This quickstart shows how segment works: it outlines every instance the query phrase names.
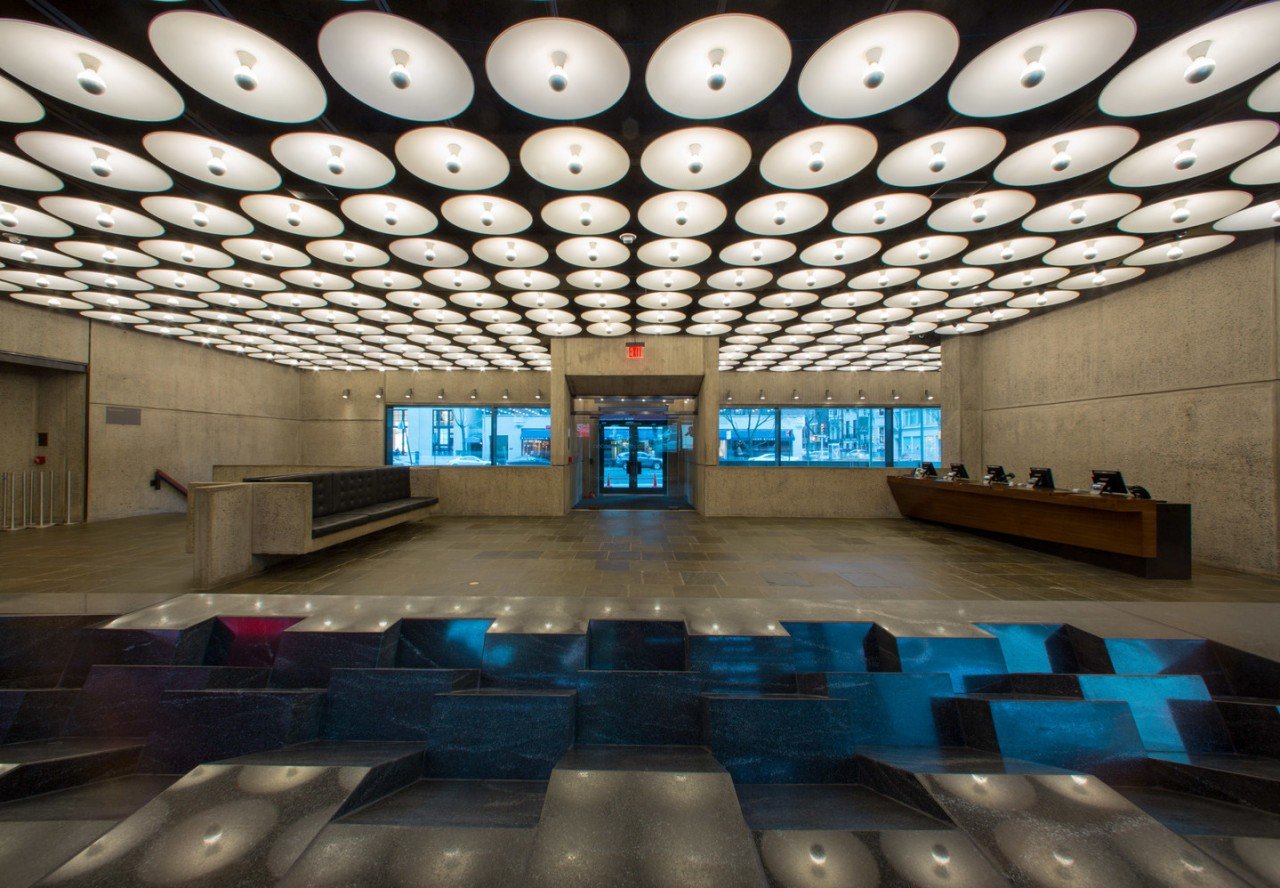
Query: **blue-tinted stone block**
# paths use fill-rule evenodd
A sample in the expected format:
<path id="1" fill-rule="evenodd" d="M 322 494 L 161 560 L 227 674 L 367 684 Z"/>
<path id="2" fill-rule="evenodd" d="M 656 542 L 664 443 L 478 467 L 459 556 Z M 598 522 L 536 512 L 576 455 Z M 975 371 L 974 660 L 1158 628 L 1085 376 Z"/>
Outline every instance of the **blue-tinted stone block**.
<path id="1" fill-rule="evenodd" d="M 670 672 L 582 671 L 578 678 L 577 721 L 576 737 L 579 744 L 695 745 L 701 743 L 700 696 L 701 680 L 699 674 L 688 672 Z"/>
<path id="2" fill-rule="evenodd" d="M 847 700 L 794 696 L 756 696 L 704 695 L 703 700 L 703 738 L 715 757 L 739 783 L 806 783 L 851 781 L 854 773 L 853 752 L 857 742 L 852 727 L 851 706 Z"/>
<path id="3" fill-rule="evenodd" d="M 547 779 L 556 763 L 574 743 L 574 692 L 569 690 L 481 690 L 439 695 L 434 702 L 427 760 L 427 777 L 485 779 Z"/>
<path id="4" fill-rule="evenodd" d="M 953 745 L 963 742 L 957 715 L 951 701 L 954 695 L 951 678 L 944 674 L 912 673 L 829 673 L 799 677 L 803 693 L 824 694 L 849 701 L 851 708 L 851 726 L 857 743 L 881 746 L 920 746 Z"/>
<path id="5" fill-rule="evenodd" d="M 157 728 L 156 716 L 164 692 L 170 690 L 193 690 L 265 687 L 268 670 L 212 666 L 127 666 L 97 665 L 91 669 L 67 722 L 66 733 L 72 736 L 127 737 L 146 738 Z"/>
<path id="6" fill-rule="evenodd" d="M 38 688 L 29 690 L 15 689 L 0 689 L 0 743 L 16 743 L 51 738 L 61 734 L 79 691 L 74 689 Z"/>
<path id="7" fill-rule="evenodd" d="M 806 673 L 831 672 L 864 672 L 869 669 L 866 647 L 873 624 L 869 622 L 783 622 L 783 626 L 792 637 L 795 671 Z"/>
<path id="8" fill-rule="evenodd" d="M 675 621 L 636 620 L 591 620 L 589 624 L 589 670 L 660 671 L 679 671 L 687 669 L 686 634 L 684 623 Z"/>
<path id="9" fill-rule="evenodd" d="M 975 625 L 995 636 L 999 641 L 1004 660 L 1009 671 L 1019 673 L 1049 672 L 1054 673 L 1074 673 L 1080 670 L 1064 624 L 1006 623 L 983 623 Z"/>
<path id="10" fill-rule="evenodd" d="M 282 634 L 270 677 L 270 686 L 286 688 L 327 688 L 331 670 L 335 668 L 367 668 L 388 667 L 393 666 L 398 638 L 398 623 L 381 632 L 363 632 L 287 631 Z"/>
<path id="11" fill-rule="evenodd" d="M 1167 674 L 1188 674 L 1203 675 L 1220 673 L 1221 669 L 1206 639 L 1180 639 L 1107 638 L 1105 643 L 1113 672 L 1117 674 L 1148 675 Z"/>
<path id="12" fill-rule="evenodd" d="M 795 670 L 791 637 L 783 636 L 694 635 L 689 638 L 690 668 L 703 676 L 705 690 L 709 692 L 755 691 L 762 693 L 786 693 L 795 691 Z"/>
<path id="13" fill-rule="evenodd" d="M 586 668 L 587 652 L 587 634 L 562 633 L 488 633 L 485 637 L 482 673 L 482 682 L 486 685 L 517 688 L 575 687 L 578 671 Z"/>
<path id="14" fill-rule="evenodd" d="M 1006 758 L 1022 759 L 1095 774 L 1105 778 L 1134 779 L 1145 753 L 1140 735 L 1127 704 L 1119 701 L 1089 701 L 1004 698 L 989 697 L 956 698 L 967 745 L 999 753 Z"/>
<path id="15" fill-rule="evenodd" d="M 81 685 L 92 667 L 99 664 L 128 665 L 181 665 L 196 666 L 204 664 L 206 650 L 217 620 L 211 618 L 184 629 L 160 630 L 93 628 L 84 629 L 78 635 L 77 644 L 64 672 L 62 685 L 72 687 Z"/>
<path id="16" fill-rule="evenodd" d="M 429 736 L 432 708 L 436 695 L 476 687 L 478 683 L 478 670 L 412 669 L 354 669 L 338 668 L 331 671 L 327 699 L 328 704 L 321 733 L 323 739 L 357 741 L 426 741 Z"/>
<path id="17" fill-rule="evenodd" d="M 157 727 L 148 739 L 138 770 L 155 773 L 181 773 L 201 764 L 317 739 L 323 700 L 323 692 L 299 690 L 197 690 L 164 692 L 157 713 Z"/>
<path id="18" fill-rule="evenodd" d="M 79 634 L 84 629 L 109 620 L 108 616 L 86 615 L 53 616 L 0 616 L 0 688 L 50 688 L 58 685 L 78 643 Z"/>
<path id="19" fill-rule="evenodd" d="M 1078 680 L 1083 697 L 1088 700 L 1121 700 L 1128 704 L 1145 747 L 1148 751 L 1181 752 L 1224 752 L 1232 749 L 1226 727 L 1201 678 L 1193 675 L 1081 675 Z"/>
<path id="20" fill-rule="evenodd" d="M 877 627 L 878 670 L 920 673 L 945 673 L 951 676 L 954 689 L 958 691 L 964 690 L 965 677 L 980 674 L 1001 674 L 1009 671 L 1005 663 L 999 639 L 991 636 L 893 636 Z"/>
<path id="21" fill-rule="evenodd" d="M 395 662 L 396 666 L 419 669 L 480 669 L 482 662 L 486 632 L 492 623 L 491 619 L 447 619 L 429 620 L 407 619 L 400 622 L 400 640 Z"/>

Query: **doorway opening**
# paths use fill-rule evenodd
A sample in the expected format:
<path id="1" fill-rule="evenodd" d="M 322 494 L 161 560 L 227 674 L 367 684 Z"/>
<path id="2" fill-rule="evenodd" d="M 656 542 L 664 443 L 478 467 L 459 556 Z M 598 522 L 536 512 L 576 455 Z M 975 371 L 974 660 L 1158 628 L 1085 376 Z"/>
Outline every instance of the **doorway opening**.
<path id="1" fill-rule="evenodd" d="M 689 479 L 692 455 L 692 415 L 671 410 L 671 400 L 650 399 L 599 398 L 579 400 L 575 414 L 575 462 L 579 464 L 576 508 L 594 510 L 670 510 L 691 508 Z"/>

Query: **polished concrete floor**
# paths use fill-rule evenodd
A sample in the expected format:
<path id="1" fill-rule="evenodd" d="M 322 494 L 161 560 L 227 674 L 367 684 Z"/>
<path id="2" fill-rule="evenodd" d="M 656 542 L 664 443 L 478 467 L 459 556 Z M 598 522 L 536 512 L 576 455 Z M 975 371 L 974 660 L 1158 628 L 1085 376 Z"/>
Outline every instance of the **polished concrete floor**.
<path id="1" fill-rule="evenodd" d="M 1190 581 L 1146 580 L 938 527 L 900 520 L 713 519 L 691 512 L 573 512 L 560 518 L 436 518 L 405 525 L 308 556 L 286 560 L 261 575 L 218 591 L 237 593 L 291 593 L 305 595 L 505 596 L 778 599 L 843 602 L 896 600 L 1166 602 L 1280 602 L 1280 580 L 1199 566 Z M 125 613 L 192 590 L 190 556 L 184 551 L 185 525 L 182 515 L 152 516 L 0 535 L 0 613 Z"/>

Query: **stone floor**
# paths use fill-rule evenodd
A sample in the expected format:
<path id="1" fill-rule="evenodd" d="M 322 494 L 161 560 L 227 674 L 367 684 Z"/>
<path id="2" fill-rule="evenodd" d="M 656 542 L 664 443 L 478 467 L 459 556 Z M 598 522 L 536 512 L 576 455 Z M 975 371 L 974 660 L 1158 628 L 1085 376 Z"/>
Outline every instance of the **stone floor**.
<path id="1" fill-rule="evenodd" d="M 995 542 L 962 532 L 895 519 L 835 520 L 810 519 L 706 518 L 694 512 L 574 512 L 559 518 L 437 518 L 405 525 L 305 557 L 286 560 L 255 578 L 218 590 L 223 593 L 329 595 L 632 597 L 761 599 L 781 598 L 817 601 L 934 600 L 1155 602 L 1280 602 L 1280 580 L 1199 566 L 1190 581 L 1148 580 Z M 124 613 L 192 590 L 190 556 L 184 552 L 184 516 L 158 515 L 0 535 L 0 613 Z"/>

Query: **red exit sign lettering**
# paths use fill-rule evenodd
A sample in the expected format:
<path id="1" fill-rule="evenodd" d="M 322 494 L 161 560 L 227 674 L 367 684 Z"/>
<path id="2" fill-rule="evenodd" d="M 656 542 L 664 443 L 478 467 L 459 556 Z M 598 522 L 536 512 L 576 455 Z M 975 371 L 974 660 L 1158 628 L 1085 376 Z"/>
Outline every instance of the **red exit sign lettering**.
<path id="1" fill-rule="evenodd" d="M 644 355 L 644 350 L 645 346 L 643 342 L 628 342 L 626 345 L 626 357 L 629 359 L 642 359 Z"/>

